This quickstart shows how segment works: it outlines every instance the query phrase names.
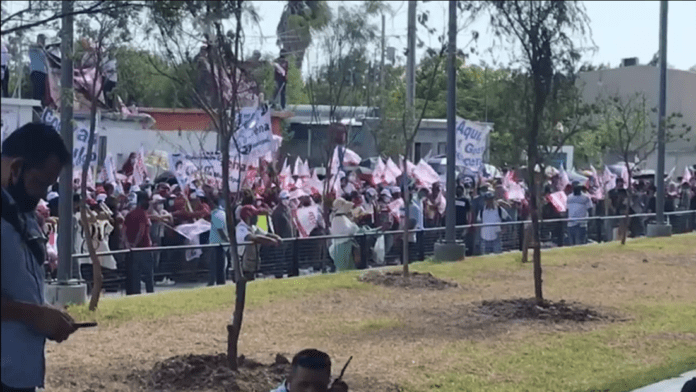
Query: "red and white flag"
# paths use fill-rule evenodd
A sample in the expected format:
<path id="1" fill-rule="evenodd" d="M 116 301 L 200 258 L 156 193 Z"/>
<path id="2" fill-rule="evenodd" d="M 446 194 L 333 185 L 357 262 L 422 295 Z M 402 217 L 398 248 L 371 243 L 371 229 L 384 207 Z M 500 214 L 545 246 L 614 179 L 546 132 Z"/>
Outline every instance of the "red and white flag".
<path id="1" fill-rule="evenodd" d="M 547 195 L 547 201 L 551 203 L 556 211 L 560 213 L 566 211 L 567 207 L 567 196 L 564 191 L 560 191 Z"/>
<path id="2" fill-rule="evenodd" d="M 337 172 L 338 168 L 342 165 L 339 164 L 340 156 L 340 151 L 344 152 L 343 153 L 343 166 L 358 166 L 362 159 L 358 154 L 351 150 L 342 146 L 337 146 L 334 150 L 331 162 L 330 168 L 332 174 Z"/>
<path id="3" fill-rule="evenodd" d="M 144 183 L 148 176 L 144 161 L 145 153 L 142 145 L 136 155 L 136 161 L 134 167 L 133 176 L 134 182 L 135 180 L 135 185 L 139 186 Z"/>
<path id="4" fill-rule="evenodd" d="M 566 187 L 570 184 L 570 181 L 568 175 L 563 166 L 564 165 L 561 165 L 559 173 L 560 180 L 559 185 L 560 188 L 559 191 L 564 191 Z"/>
<path id="5" fill-rule="evenodd" d="M 595 200 L 604 200 L 604 192 L 602 180 L 599 176 L 595 168 L 591 165 L 590 167 L 592 175 L 586 182 L 586 186 L 589 191 L 591 198 Z"/>
<path id="6" fill-rule="evenodd" d="M 395 179 L 401 176 L 402 175 L 402 171 L 390 157 L 387 161 L 386 166 L 387 172 L 388 170 Z"/>
<path id="7" fill-rule="evenodd" d="M 602 181 L 604 188 L 605 193 L 608 192 L 613 189 L 616 188 L 616 182 L 617 176 L 612 173 L 606 165 L 605 165 L 603 173 Z"/>
<path id="8" fill-rule="evenodd" d="M 386 166 L 382 160 L 381 157 L 377 157 L 377 163 L 372 173 L 372 180 L 374 185 L 382 184 L 385 183 L 385 178 Z"/>
<path id="9" fill-rule="evenodd" d="M 318 210 L 314 205 L 309 207 L 305 207 L 299 208 L 293 211 L 292 212 L 293 219 L 297 228 L 298 228 L 298 232 L 301 238 L 309 237 L 310 233 L 318 226 L 318 221 L 319 217 L 317 215 Z"/>
<path id="10" fill-rule="evenodd" d="M 685 167 L 684 172 L 682 179 L 682 184 L 685 183 L 689 184 L 691 182 L 692 176 L 688 167 L 689 166 Z"/>
<path id="11" fill-rule="evenodd" d="M 433 168 L 422 159 L 421 159 L 415 167 L 413 175 L 416 179 L 417 183 L 421 186 L 429 188 L 435 183 L 440 182 L 440 178 Z"/>
<path id="12" fill-rule="evenodd" d="M 306 179 L 303 183 L 302 189 L 311 195 L 316 193 L 321 194 L 323 189 L 323 182 L 318 179 L 316 172 L 313 172 L 312 176 Z"/>

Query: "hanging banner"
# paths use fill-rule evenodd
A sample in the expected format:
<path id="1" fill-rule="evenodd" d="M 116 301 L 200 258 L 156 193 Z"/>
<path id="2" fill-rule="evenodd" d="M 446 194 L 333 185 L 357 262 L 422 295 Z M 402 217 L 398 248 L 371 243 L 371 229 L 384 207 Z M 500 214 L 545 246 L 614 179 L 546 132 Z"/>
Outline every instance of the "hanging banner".
<path id="1" fill-rule="evenodd" d="M 73 155 L 73 167 L 81 167 L 87 158 L 87 153 L 89 137 L 89 126 L 83 122 L 78 122 L 76 121 L 74 126 Z M 45 108 L 40 119 L 44 124 L 51 125 L 59 134 L 61 128 L 60 117 L 49 108 Z M 98 131 L 99 127 L 97 123 L 95 127 L 95 132 L 92 147 L 92 152 L 90 162 L 90 166 L 96 165 L 98 160 Z"/>
<path id="2" fill-rule="evenodd" d="M 180 186 L 184 188 L 197 179 L 204 183 L 221 188 L 222 186 L 222 154 L 218 152 L 206 151 L 194 154 L 189 154 L 184 152 L 169 154 L 169 164 L 176 176 Z M 251 165 L 241 165 L 230 159 L 229 178 L 230 190 L 236 191 L 241 176 Z"/>
<path id="3" fill-rule="evenodd" d="M 491 126 L 464 119 L 459 119 L 455 127 L 456 137 L 456 165 L 470 168 L 476 171 L 483 165 L 483 156 L 487 149 L 487 138 L 488 134 L 491 130 Z"/>
<path id="4" fill-rule="evenodd" d="M 270 110 L 267 105 L 262 105 L 258 107 L 246 107 L 241 109 L 238 113 L 237 120 L 238 127 L 233 137 L 230 141 L 230 160 L 235 161 L 241 159 L 241 164 L 248 164 L 258 162 L 258 159 L 273 151 L 274 146 L 278 144 L 273 137 L 271 121 Z"/>

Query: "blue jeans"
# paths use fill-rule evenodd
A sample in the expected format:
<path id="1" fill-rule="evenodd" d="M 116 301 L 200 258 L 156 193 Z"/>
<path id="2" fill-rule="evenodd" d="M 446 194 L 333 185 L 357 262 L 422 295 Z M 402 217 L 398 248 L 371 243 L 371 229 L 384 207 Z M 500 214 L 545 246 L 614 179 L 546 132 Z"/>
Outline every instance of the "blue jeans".
<path id="1" fill-rule="evenodd" d="M 587 228 L 578 224 L 577 226 L 568 226 L 568 232 L 570 240 L 570 245 L 579 245 L 586 244 L 587 240 Z"/>
<path id="2" fill-rule="evenodd" d="M 138 252 L 133 254 L 134 272 L 135 279 L 132 280 L 135 287 L 133 287 L 135 293 L 140 293 L 140 281 L 142 280 L 145 284 L 147 293 L 154 293 L 154 264 L 153 255 L 149 252 Z"/>
<path id="3" fill-rule="evenodd" d="M 218 247 L 213 249 L 209 249 L 208 265 L 209 273 L 208 286 L 212 286 L 216 283 L 219 285 L 224 285 L 226 282 L 226 277 L 225 270 L 227 254 L 226 250 L 222 247 Z"/>
<path id="4" fill-rule="evenodd" d="M 495 240 L 489 241 L 481 239 L 481 247 L 482 255 L 491 254 L 491 253 L 498 254 L 502 253 L 502 241 L 499 235 Z"/>

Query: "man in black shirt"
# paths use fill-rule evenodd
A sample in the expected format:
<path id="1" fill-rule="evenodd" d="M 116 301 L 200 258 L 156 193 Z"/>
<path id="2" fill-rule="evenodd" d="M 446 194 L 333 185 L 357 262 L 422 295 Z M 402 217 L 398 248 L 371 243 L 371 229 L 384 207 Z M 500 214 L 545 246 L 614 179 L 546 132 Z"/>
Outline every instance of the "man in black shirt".
<path id="1" fill-rule="evenodd" d="M 456 191 L 456 195 L 457 197 L 455 202 L 456 210 L 456 225 L 459 226 L 468 224 L 468 215 L 470 211 L 471 207 L 471 202 L 465 194 L 463 186 L 457 186 Z"/>

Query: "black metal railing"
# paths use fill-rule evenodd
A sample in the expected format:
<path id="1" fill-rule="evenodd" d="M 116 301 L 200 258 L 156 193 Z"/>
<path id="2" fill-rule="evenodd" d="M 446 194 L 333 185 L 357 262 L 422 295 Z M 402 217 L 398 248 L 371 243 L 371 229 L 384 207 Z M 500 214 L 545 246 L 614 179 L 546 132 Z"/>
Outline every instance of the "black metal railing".
<path id="1" fill-rule="evenodd" d="M 305 272 L 333 272 L 338 269 L 328 251 L 334 240 L 348 240 L 352 245 L 347 247 L 354 265 L 358 269 L 402 263 L 403 231 L 370 231 L 354 236 L 321 236 L 302 238 L 283 239 L 280 246 L 260 246 L 259 261 L 256 276 L 274 277 L 297 276 Z M 230 279 L 234 276 L 231 266 L 230 243 L 219 244 L 166 246 L 101 252 L 97 256 L 113 255 L 117 261 L 117 271 L 104 269 L 103 288 L 108 291 L 125 291 L 127 295 L 141 292 L 135 258 L 146 253 L 155 261 L 154 279 L 167 277 L 175 281 L 212 282 L 210 270 L 215 265 L 209 261 L 221 252 L 226 256 L 225 279 Z M 456 227 L 457 238 L 465 243 L 468 256 L 476 256 L 488 253 L 521 250 L 525 241 L 525 235 L 531 225 L 531 221 L 511 221 L 492 225 L 475 224 Z M 618 238 L 619 227 L 623 225 L 624 216 L 596 216 L 583 219 L 586 223 L 585 243 L 596 243 L 612 241 Z M 569 227 L 570 219 L 540 220 L 540 237 L 542 249 L 573 245 Z M 436 227 L 414 232 L 415 241 L 409 241 L 409 262 L 423 260 L 433 255 L 436 242 L 444 238 L 445 227 Z M 665 214 L 676 235 L 696 230 L 696 211 L 679 211 Z M 655 214 L 636 214 L 630 216 L 627 228 L 629 237 L 645 236 L 647 224 L 654 221 Z M 80 263 L 80 280 L 92 285 L 92 273 L 88 254 L 77 254 L 72 256 Z M 482 239 L 482 231 L 492 226 L 499 226 L 499 249 L 492 249 Z M 186 261 L 186 251 L 200 250 L 202 255 Z M 250 244 L 241 243 L 240 248 Z"/>

